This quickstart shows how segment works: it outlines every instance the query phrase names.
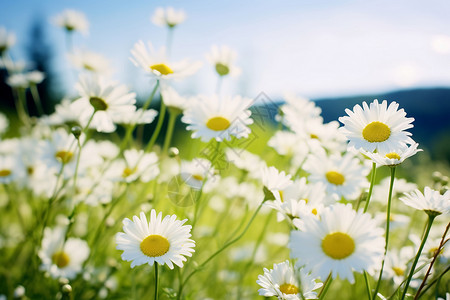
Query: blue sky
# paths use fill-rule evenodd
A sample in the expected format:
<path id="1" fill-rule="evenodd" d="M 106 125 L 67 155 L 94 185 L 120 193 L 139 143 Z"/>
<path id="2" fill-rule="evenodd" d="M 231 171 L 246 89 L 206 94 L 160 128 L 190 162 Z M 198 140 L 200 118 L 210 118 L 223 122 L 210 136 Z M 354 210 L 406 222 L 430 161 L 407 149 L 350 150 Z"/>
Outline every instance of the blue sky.
<path id="1" fill-rule="evenodd" d="M 23 58 L 22 47 L 27 43 L 29 27 L 35 18 L 45 18 L 49 42 L 53 44 L 55 56 L 55 70 L 63 78 L 67 88 L 71 88 L 74 78 L 65 60 L 64 33 L 47 21 L 66 8 L 79 10 L 85 13 L 90 22 L 90 34 L 86 37 L 75 35 L 75 46 L 102 53 L 110 60 L 115 71 L 114 77 L 129 85 L 141 95 L 145 96 L 150 87 L 143 73 L 129 62 L 129 51 L 137 40 L 151 41 L 157 47 L 165 44 L 165 30 L 152 24 L 149 19 L 157 6 L 168 6 L 184 10 L 189 18 L 176 29 L 172 52 L 175 59 L 188 57 L 192 59 L 204 61 L 204 65 L 198 74 L 186 81 L 178 84 L 179 88 L 187 93 L 213 93 L 216 82 L 211 68 L 203 58 L 213 44 L 230 46 L 238 51 L 238 64 L 244 71 L 239 78 L 225 81 L 223 88 L 229 94 L 239 93 L 252 98 L 262 91 L 274 98 L 287 91 L 313 98 L 379 92 L 408 87 L 450 86 L 450 54 L 445 47 L 445 37 L 450 37 L 450 1 L 442 0 L 387 0 L 367 1 L 358 0 L 236 1 L 127 1 L 119 0 L 97 1 L 16 0 L 12 1 L 2 1 L 0 13 L 0 25 L 17 34 L 18 42 L 11 54 L 16 58 Z M 436 49 L 436 38 L 444 36 L 443 49 Z"/>

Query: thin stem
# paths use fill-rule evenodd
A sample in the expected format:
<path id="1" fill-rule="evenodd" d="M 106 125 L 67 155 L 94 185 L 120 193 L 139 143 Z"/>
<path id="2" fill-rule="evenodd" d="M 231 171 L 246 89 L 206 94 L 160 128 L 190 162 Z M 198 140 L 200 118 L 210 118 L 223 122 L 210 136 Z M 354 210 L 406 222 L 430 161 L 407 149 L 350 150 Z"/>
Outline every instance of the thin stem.
<path id="1" fill-rule="evenodd" d="M 440 252 L 444 245 L 448 240 L 445 240 L 446 235 L 449 230 L 450 224 L 450 222 L 449 222 L 443 235 L 440 243 L 439 246 L 435 252 L 433 256 L 433 258 L 431 262 L 424 278 L 418 290 L 414 299 L 415 300 L 417 300 L 418 299 L 421 292 L 425 285 L 426 281 L 428 278 L 431 272 L 431 270 Z"/>
<path id="2" fill-rule="evenodd" d="M 446 273 L 450 271 L 450 265 L 442 272 L 432 281 L 424 288 L 422 292 L 419 296 L 418 298 L 422 297 L 428 290 L 429 289 L 436 283 L 440 281 L 440 280 Z"/>
<path id="3" fill-rule="evenodd" d="M 319 300 L 325 299 L 324 298 L 331 284 L 332 280 L 332 278 L 331 273 L 330 273 L 326 280 L 322 289 L 319 294 Z"/>
<path id="4" fill-rule="evenodd" d="M 170 108 L 169 110 L 169 118 L 168 127 L 166 133 L 162 154 L 164 155 L 167 154 L 168 148 L 169 148 L 173 133 L 174 129 L 174 125 L 175 125 L 178 114 L 172 110 Z"/>
<path id="5" fill-rule="evenodd" d="M 37 87 L 37 85 L 35 84 L 31 84 L 30 86 L 30 90 L 37 109 L 40 116 L 44 115 L 44 111 L 42 105 Z"/>
<path id="6" fill-rule="evenodd" d="M 372 300 L 371 291 L 371 289 L 369 279 L 366 271 L 364 271 L 364 276 L 366 288 L 367 293 L 368 297 L 369 300 Z"/>
<path id="7" fill-rule="evenodd" d="M 154 299 L 157 300 L 158 298 L 158 278 L 159 280 L 158 275 L 158 263 L 156 262 L 154 262 L 155 270 L 155 292 Z"/>
<path id="8" fill-rule="evenodd" d="M 15 105 L 18 116 L 21 121 L 25 126 L 29 128 L 31 127 L 29 117 L 26 112 L 24 108 L 24 104 L 26 105 L 26 103 L 24 103 L 23 99 L 25 93 L 25 89 L 21 88 L 17 88 L 16 90 L 14 87 L 13 92 L 15 100 Z"/>
<path id="9" fill-rule="evenodd" d="M 427 228 L 423 237 L 422 242 L 419 248 L 416 256 L 412 266 L 402 294 L 401 300 L 404 300 L 405 297 L 411 280 L 414 273 L 415 268 L 417 264 L 422 251 L 426 241 L 431 228 L 432 224 L 434 220 L 435 216 L 431 215 L 428 215 L 428 219 Z"/>
<path id="10" fill-rule="evenodd" d="M 391 167 L 390 170 L 391 170 L 391 174 L 389 192 L 388 200 L 387 213 L 385 241 L 385 249 L 384 253 L 380 272 L 379 276 L 373 296 L 375 300 L 380 286 L 383 272 L 385 263 L 385 261 L 388 249 L 388 245 L 390 228 L 390 216 L 391 210 L 392 194 L 395 177 L 395 173 L 396 167 Z"/>
<path id="11" fill-rule="evenodd" d="M 367 211 L 371 197 L 373 189 L 374 183 L 376 176 L 376 164 L 377 163 L 373 162 L 371 176 L 371 182 L 367 197 L 364 209 L 364 213 L 367 212 Z"/>
<path id="12" fill-rule="evenodd" d="M 130 124 L 128 128 L 127 129 L 125 136 L 120 146 L 120 155 L 124 150 L 128 143 L 128 142 L 132 135 L 133 130 L 134 130 L 137 125 L 137 123 L 133 124 Z M 141 116 L 146 110 L 150 105 L 154 97 L 159 86 L 159 81 L 158 79 L 149 97 L 144 104 L 142 108 L 142 111 Z"/>
<path id="13" fill-rule="evenodd" d="M 231 240 L 224 245 L 210 256 L 194 270 L 192 271 L 180 285 L 178 292 L 177 299 L 181 299 L 181 295 L 183 290 L 183 288 L 189 280 L 193 275 L 204 267 L 213 259 L 227 248 L 241 239 L 245 234 L 254 220 L 258 213 L 262 207 L 264 201 L 262 201 L 243 230 L 237 237 Z"/>
<path id="14" fill-rule="evenodd" d="M 165 115 L 166 107 L 162 98 L 161 96 L 161 102 L 159 116 L 157 124 L 154 132 L 153 133 L 151 138 L 145 149 L 145 152 L 149 152 L 152 148 L 158 137 L 162 127 Z"/>

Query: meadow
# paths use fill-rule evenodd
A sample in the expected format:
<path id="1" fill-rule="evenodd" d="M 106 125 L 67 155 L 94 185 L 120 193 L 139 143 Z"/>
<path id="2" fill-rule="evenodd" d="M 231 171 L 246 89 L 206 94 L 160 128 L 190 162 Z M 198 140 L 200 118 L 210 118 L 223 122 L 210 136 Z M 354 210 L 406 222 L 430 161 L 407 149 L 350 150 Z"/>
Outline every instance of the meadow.
<path id="1" fill-rule="evenodd" d="M 16 43 L 16 35 L 0 27 L 1 67 L 14 97 L 15 110 L 0 113 L 0 299 L 369 299 L 450 299 L 450 253 L 448 243 L 450 200 L 448 163 L 431 159 L 410 134 L 415 119 L 394 99 L 361 99 L 360 103 L 341 111 L 337 120 L 325 122 L 316 103 L 298 95 L 286 94 L 282 102 L 275 101 L 262 92 L 254 99 L 239 95 L 230 95 L 223 87 L 223 81 L 237 80 L 242 71 L 236 63 L 237 53 L 227 45 L 212 46 L 203 62 L 190 60 L 172 61 L 169 55 L 172 41 L 186 16 L 183 10 L 159 7 L 152 16 L 153 25 L 168 33 L 165 41 L 137 41 L 130 51 L 130 61 L 138 75 L 145 76 L 151 89 L 144 102 L 138 102 L 136 93 L 130 88 L 112 79 L 108 62 L 101 54 L 76 48 L 72 36 L 88 31 L 89 22 L 81 11 L 65 10 L 51 21 L 65 33 L 67 41 L 67 64 L 76 75 L 75 96 L 67 95 L 56 105 L 53 113 L 45 114 L 38 87 L 46 78 L 46 73 L 26 68 L 12 58 L 9 51 Z M 184 80 L 196 72 L 202 64 L 208 65 L 217 83 L 215 94 L 188 96 L 177 91 L 172 82 Z"/>

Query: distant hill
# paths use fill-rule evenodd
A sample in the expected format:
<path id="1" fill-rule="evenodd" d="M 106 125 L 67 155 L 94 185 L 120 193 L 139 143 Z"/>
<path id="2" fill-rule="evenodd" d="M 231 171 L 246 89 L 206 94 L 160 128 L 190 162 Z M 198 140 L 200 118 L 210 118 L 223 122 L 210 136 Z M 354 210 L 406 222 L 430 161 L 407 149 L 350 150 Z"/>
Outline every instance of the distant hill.
<path id="1" fill-rule="evenodd" d="M 337 119 L 341 116 L 346 115 L 345 108 L 353 109 L 353 105 L 360 104 L 364 101 L 369 103 L 375 99 L 381 101 L 385 99 L 389 102 L 396 101 L 406 112 L 408 117 L 415 117 L 414 128 L 409 130 L 413 135 L 413 139 L 420 144 L 420 147 L 429 151 L 434 158 L 443 159 L 450 163 L 450 88 L 431 88 L 427 89 L 417 89 L 397 91 L 392 92 L 369 95 L 335 98 L 318 99 L 314 100 L 318 106 L 322 108 L 322 115 L 326 123 Z"/>

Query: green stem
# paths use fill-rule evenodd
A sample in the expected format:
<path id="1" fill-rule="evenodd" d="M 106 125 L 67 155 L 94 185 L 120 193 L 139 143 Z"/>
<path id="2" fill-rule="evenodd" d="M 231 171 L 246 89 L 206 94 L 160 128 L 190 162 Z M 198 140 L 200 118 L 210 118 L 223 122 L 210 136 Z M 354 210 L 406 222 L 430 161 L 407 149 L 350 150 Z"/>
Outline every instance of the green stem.
<path id="1" fill-rule="evenodd" d="M 154 299 L 157 300 L 158 298 L 158 264 L 155 260 L 154 264 L 155 268 L 154 267 L 155 271 L 155 292 Z"/>
<path id="2" fill-rule="evenodd" d="M 26 112 L 25 108 L 26 102 L 24 99 L 25 97 L 25 89 L 21 88 L 16 88 L 18 89 L 13 89 L 13 93 L 15 96 L 15 103 L 16 109 L 19 119 L 26 127 L 31 128 L 31 126 L 29 116 Z"/>
<path id="3" fill-rule="evenodd" d="M 131 124 L 127 129 L 125 136 L 120 146 L 120 155 L 124 150 L 128 143 L 128 142 L 132 135 L 133 130 L 134 130 L 137 125 L 137 123 L 133 124 Z M 142 107 L 142 115 L 150 105 L 154 97 L 159 86 L 159 81 L 158 79 L 149 97 Z"/>
<path id="4" fill-rule="evenodd" d="M 154 132 L 153 133 L 151 138 L 145 149 L 145 152 L 149 152 L 152 148 L 158 137 L 162 127 L 165 115 L 166 107 L 162 98 L 161 96 L 161 102 L 159 115 L 157 124 Z"/>
<path id="5" fill-rule="evenodd" d="M 402 294 L 401 300 L 404 300 L 405 297 L 411 280 L 414 273 L 415 268 L 417 264 L 426 241 L 430 231 L 433 221 L 436 216 L 434 215 L 428 214 L 428 219 L 427 228 L 423 237 L 421 244 L 419 248 L 412 266 Z"/>
<path id="6" fill-rule="evenodd" d="M 386 229 L 385 242 L 385 249 L 384 253 L 380 272 L 379 276 L 373 296 L 373 299 L 376 299 L 377 294 L 381 283 L 382 275 L 384 269 L 385 261 L 388 249 L 388 245 L 390 228 L 390 216 L 391 210 L 392 194 L 395 177 L 395 172 L 396 168 L 395 166 L 390 168 L 391 172 L 390 184 L 389 191 L 388 201 L 387 212 Z"/>
<path id="7" fill-rule="evenodd" d="M 333 279 L 332 280 L 331 272 L 325 282 L 323 287 L 319 294 L 319 300 L 325 299 L 324 298 L 330 286 Z"/>
<path id="8" fill-rule="evenodd" d="M 371 289 L 369 279 L 366 271 L 364 271 L 364 276 L 366 288 L 367 293 L 368 297 L 369 300 L 372 300 L 371 291 Z"/>
<path id="9" fill-rule="evenodd" d="M 439 254 L 444 246 L 448 240 L 445 240 L 445 238 L 450 227 L 450 222 L 449 222 L 446 227 L 446 229 L 443 235 L 440 243 L 439 246 L 435 252 L 432 260 L 420 286 L 419 289 L 418 289 L 415 297 L 414 300 L 417 300 L 420 296 L 420 294 L 422 290 L 425 286 L 425 284 L 431 272 L 431 270 Z"/>
<path id="10" fill-rule="evenodd" d="M 450 271 L 450 265 L 442 272 L 426 286 L 418 297 L 419 298 L 423 296 L 428 290 L 429 289 L 435 284 L 440 281 L 440 280 L 446 273 Z"/>
<path id="11" fill-rule="evenodd" d="M 366 201 L 364 209 L 364 213 L 367 212 L 367 211 L 371 197 L 373 189 L 375 179 L 376 175 L 376 163 L 374 162 L 372 166 L 371 182 L 369 190 Z"/>
<path id="12" fill-rule="evenodd" d="M 262 207 L 264 201 L 262 201 L 243 230 L 237 237 L 231 240 L 224 245 L 210 256 L 201 264 L 187 276 L 185 280 L 181 283 L 178 292 L 177 299 L 181 299 L 181 295 L 183 290 L 183 288 L 189 280 L 195 273 L 199 271 L 207 264 L 219 254 L 229 247 L 230 246 L 240 240 L 245 234 L 254 220 L 258 213 Z"/>
<path id="13" fill-rule="evenodd" d="M 31 84 L 30 86 L 30 90 L 37 109 L 40 116 L 44 115 L 44 111 L 41 103 L 39 93 L 36 84 Z"/>
<path id="14" fill-rule="evenodd" d="M 164 143 L 162 154 L 164 155 L 167 154 L 168 149 L 170 145 L 174 129 L 174 125 L 175 125 L 178 114 L 169 108 L 169 120 L 165 138 Z"/>

